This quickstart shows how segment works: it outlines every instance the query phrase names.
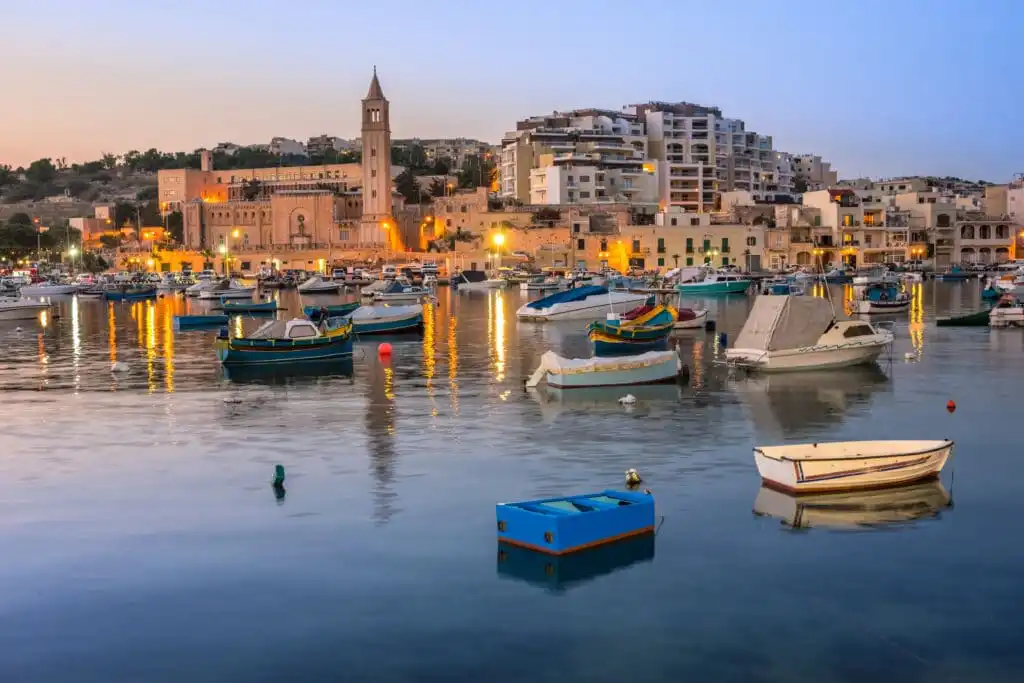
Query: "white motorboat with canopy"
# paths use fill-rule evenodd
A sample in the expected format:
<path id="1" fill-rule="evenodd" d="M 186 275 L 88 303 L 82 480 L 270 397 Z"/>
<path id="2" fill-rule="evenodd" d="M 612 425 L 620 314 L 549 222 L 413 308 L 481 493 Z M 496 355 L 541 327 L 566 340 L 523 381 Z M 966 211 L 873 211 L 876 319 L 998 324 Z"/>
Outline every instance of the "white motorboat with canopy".
<path id="1" fill-rule="evenodd" d="M 893 341 L 893 333 L 863 321 L 837 320 L 830 302 L 817 296 L 757 296 L 753 308 L 733 347 L 726 351 L 727 362 L 763 371 L 793 371 L 842 367 L 874 362 Z"/>

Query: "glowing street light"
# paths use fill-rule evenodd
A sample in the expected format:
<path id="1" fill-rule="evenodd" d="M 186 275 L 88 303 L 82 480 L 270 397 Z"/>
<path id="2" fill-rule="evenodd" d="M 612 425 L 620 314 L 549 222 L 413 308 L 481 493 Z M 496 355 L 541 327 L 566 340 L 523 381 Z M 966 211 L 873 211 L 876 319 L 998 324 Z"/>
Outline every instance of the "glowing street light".
<path id="1" fill-rule="evenodd" d="M 501 233 L 496 233 L 492 235 L 492 242 L 494 246 L 499 248 L 503 246 L 505 242 L 505 236 Z"/>
<path id="2" fill-rule="evenodd" d="M 221 244 L 218 248 L 219 253 L 223 254 L 222 255 L 227 253 L 228 249 L 226 245 L 227 244 Z"/>
<path id="3" fill-rule="evenodd" d="M 236 229 L 232 231 L 232 236 L 234 239 L 238 239 L 240 235 L 240 230 Z"/>
<path id="4" fill-rule="evenodd" d="M 71 258 L 74 258 L 78 253 L 78 249 L 73 246 L 69 248 L 68 253 Z"/>

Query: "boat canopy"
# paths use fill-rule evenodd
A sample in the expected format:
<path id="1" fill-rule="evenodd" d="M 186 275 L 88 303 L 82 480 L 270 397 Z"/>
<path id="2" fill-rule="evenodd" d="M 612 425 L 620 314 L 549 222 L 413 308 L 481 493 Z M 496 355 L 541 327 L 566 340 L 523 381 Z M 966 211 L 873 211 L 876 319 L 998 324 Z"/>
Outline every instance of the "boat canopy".
<path id="1" fill-rule="evenodd" d="M 528 303 L 527 307 L 533 309 L 544 309 L 556 304 L 581 301 L 591 296 L 608 294 L 608 289 L 601 286 L 585 286 L 556 293 Z"/>
<path id="2" fill-rule="evenodd" d="M 414 316 L 422 312 L 423 308 L 422 305 L 410 305 L 406 306 L 363 306 L 355 310 L 351 315 L 352 321 L 370 321 L 380 319 L 402 318 Z"/>
<path id="3" fill-rule="evenodd" d="M 293 320 L 277 320 L 269 321 L 260 327 L 247 337 L 250 339 L 307 339 L 319 337 L 320 335 L 313 323 L 304 319 L 295 319 Z"/>
<path id="4" fill-rule="evenodd" d="M 478 283 L 486 281 L 488 279 L 486 273 L 482 271 L 468 270 L 461 271 L 462 278 L 468 283 Z"/>
<path id="5" fill-rule="evenodd" d="M 734 345 L 735 348 L 770 351 L 801 348 L 814 345 L 834 321 L 832 306 L 825 299 L 817 297 L 780 295 L 776 296 L 760 296 L 755 299 L 755 304 Z"/>

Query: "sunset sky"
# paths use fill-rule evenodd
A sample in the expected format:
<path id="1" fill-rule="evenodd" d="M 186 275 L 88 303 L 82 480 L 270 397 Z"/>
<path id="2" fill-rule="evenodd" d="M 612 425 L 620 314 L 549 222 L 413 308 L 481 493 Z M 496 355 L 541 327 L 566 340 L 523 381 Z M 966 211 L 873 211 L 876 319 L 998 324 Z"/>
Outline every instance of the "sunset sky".
<path id="1" fill-rule="evenodd" d="M 860 0 L 845 2 L 735 0 L 731 2 L 524 0 L 507 4 L 465 0 L 290 0 L 93 0 L 10 0 L 0 14 L 6 66 L 0 71 L 0 162 L 18 166 L 44 155 L 78 161 L 134 149 L 191 150 L 219 142 L 266 143 L 274 134 L 301 139 L 324 132 L 348 138 L 359 135 L 359 99 L 365 95 L 374 63 L 391 104 L 395 137 L 473 137 L 495 142 L 522 117 L 582 106 L 618 108 L 627 103 L 684 100 L 721 107 L 726 116 L 744 119 L 748 129 L 773 136 L 777 150 L 822 154 L 844 177 L 932 174 L 1001 181 L 1024 169 L 1024 92 L 1020 80 L 1024 0 Z"/>

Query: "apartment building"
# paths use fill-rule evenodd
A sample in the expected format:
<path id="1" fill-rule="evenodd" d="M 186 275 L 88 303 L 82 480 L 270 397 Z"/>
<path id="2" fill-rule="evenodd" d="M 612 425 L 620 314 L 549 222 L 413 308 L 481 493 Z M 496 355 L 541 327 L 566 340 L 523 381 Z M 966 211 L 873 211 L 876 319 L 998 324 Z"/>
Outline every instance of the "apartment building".
<path id="1" fill-rule="evenodd" d="M 821 157 L 813 154 L 796 154 L 791 157 L 794 178 L 794 182 L 799 181 L 805 185 L 807 191 L 819 191 L 838 185 L 838 173 L 832 170 L 829 162 L 823 161 Z"/>
<path id="2" fill-rule="evenodd" d="M 273 137 L 269 145 L 269 150 L 272 154 L 279 155 L 308 156 L 308 152 L 304 143 L 293 139 L 282 137 Z"/>
<path id="3" fill-rule="evenodd" d="M 1006 207 L 1005 212 L 1017 225 L 1024 225 L 1024 174 L 1018 176 L 1007 185 L 1006 196 Z"/>
<path id="4" fill-rule="evenodd" d="M 956 254 L 953 261 L 960 263 L 980 263 L 985 264 L 1005 261 L 1011 258 L 1011 245 L 1016 237 L 1016 228 L 1003 216 L 990 216 L 981 211 L 957 211 L 956 243 Z"/>
<path id="5" fill-rule="evenodd" d="M 309 155 L 321 155 L 330 151 L 341 152 L 346 152 L 357 151 L 361 149 L 360 139 L 349 140 L 334 136 L 330 136 L 326 134 L 321 135 L 310 137 L 306 143 L 306 150 Z"/>
<path id="6" fill-rule="evenodd" d="M 467 159 L 476 156 L 488 157 L 493 156 L 496 152 L 495 146 L 478 140 L 466 138 L 451 138 L 449 139 L 426 139 L 419 141 L 428 162 L 433 162 L 443 159 L 449 159 L 452 163 L 454 168 L 460 168 L 465 164 Z"/>

